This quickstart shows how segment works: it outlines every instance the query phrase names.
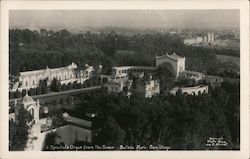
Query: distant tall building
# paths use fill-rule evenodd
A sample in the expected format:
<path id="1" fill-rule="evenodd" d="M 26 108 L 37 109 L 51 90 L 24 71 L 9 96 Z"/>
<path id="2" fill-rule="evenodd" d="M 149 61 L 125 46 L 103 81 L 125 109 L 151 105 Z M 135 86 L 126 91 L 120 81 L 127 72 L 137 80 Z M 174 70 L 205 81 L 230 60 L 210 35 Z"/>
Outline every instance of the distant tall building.
<path id="1" fill-rule="evenodd" d="M 214 41 L 214 33 L 212 32 L 213 33 L 208 33 L 207 36 L 207 40 L 209 43 L 213 43 Z"/>
<path id="2" fill-rule="evenodd" d="M 196 36 L 196 37 L 183 39 L 185 40 L 183 41 L 185 45 L 197 45 L 203 43 L 204 41 L 202 36 Z"/>
<path id="3" fill-rule="evenodd" d="M 206 43 L 208 42 L 208 39 L 206 35 L 203 37 L 203 42 Z"/>

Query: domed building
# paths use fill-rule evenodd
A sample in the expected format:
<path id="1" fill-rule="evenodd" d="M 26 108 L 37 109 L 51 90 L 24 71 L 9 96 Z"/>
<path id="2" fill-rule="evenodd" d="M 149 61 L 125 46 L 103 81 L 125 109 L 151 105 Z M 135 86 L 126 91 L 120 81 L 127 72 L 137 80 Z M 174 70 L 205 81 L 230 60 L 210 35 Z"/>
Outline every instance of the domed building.
<path id="1" fill-rule="evenodd" d="M 32 97 L 31 97 L 27 94 L 23 97 L 22 102 L 22 103 L 25 109 L 28 110 L 33 118 L 33 121 L 34 119 L 35 123 L 39 123 L 39 112 L 40 106 L 39 99 L 36 100 L 38 101 L 34 101 Z"/>

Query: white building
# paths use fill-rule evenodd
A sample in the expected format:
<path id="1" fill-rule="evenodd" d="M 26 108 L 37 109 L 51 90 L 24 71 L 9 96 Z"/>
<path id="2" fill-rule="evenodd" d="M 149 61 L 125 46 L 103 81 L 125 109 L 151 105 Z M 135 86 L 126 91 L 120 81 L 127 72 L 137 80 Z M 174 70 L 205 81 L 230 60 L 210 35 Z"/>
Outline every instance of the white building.
<path id="1" fill-rule="evenodd" d="M 161 56 L 156 56 L 155 58 L 156 62 L 156 66 L 155 67 L 139 66 L 127 66 L 117 67 L 113 67 L 113 75 L 114 79 L 125 78 L 127 78 L 128 77 L 130 73 L 136 75 L 141 78 L 144 76 L 144 73 L 154 73 L 157 68 L 161 65 L 165 63 L 170 64 L 173 69 L 175 76 L 178 77 L 181 72 L 185 71 L 185 57 L 182 57 L 175 54 L 177 53 L 170 54 L 168 54 Z"/>
<path id="2" fill-rule="evenodd" d="M 160 93 L 160 85 L 158 80 L 150 80 L 146 82 L 145 87 L 145 97 L 147 98 L 151 98 L 152 96 Z"/>
<path id="3" fill-rule="evenodd" d="M 50 85 L 53 79 L 55 78 L 60 81 L 61 84 L 66 84 L 70 82 L 72 83 L 76 81 L 77 81 L 76 72 L 77 65 L 73 63 L 72 64 L 66 67 L 56 68 L 51 69 L 47 67 L 47 68 L 40 70 L 28 71 L 24 72 L 20 72 L 19 80 L 14 86 L 12 89 L 12 91 L 16 91 L 17 89 L 20 91 L 24 89 L 29 90 L 27 89 L 39 87 L 37 86 L 39 86 L 40 79 L 41 80 L 47 79 L 48 84 Z"/>
<path id="4" fill-rule="evenodd" d="M 141 94 L 146 98 L 151 98 L 151 97 L 160 93 L 160 85 L 159 80 L 153 80 L 151 76 L 150 79 L 145 81 L 146 80 L 140 79 L 136 80 L 138 81 L 134 81 L 132 82 L 137 82 L 136 85 L 136 89 L 135 91 L 140 94 Z"/>
<path id="5" fill-rule="evenodd" d="M 107 85 L 107 88 L 108 94 L 114 93 L 118 93 L 122 92 L 125 86 L 128 88 L 128 93 L 127 91 L 128 95 L 127 93 L 128 96 L 131 94 L 129 90 L 130 90 L 131 86 L 133 81 L 128 79 L 129 78 L 124 78 L 122 79 L 116 79 L 111 82 Z"/>
<path id="6" fill-rule="evenodd" d="M 201 80 L 205 79 L 205 74 L 201 73 L 202 72 L 190 71 L 186 70 L 180 74 L 179 78 L 186 78 L 195 80 L 197 82 Z"/>
<path id="7" fill-rule="evenodd" d="M 44 127 L 47 127 L 52 125 L 52 123 L 51 119 L 47 118 L 40 119 L 39 116 L 39 110 L 41 106 L 40 105 L 39 100 L 35 101 L 34 101 L 32 97 L 28 96 L 28 94 L 26 94 L 23 98 L 21 103 L 27 111 L 31 114 L 32 118 L 32 121 L 28 123 L 29 127 L 28 141 L 27 142 L 25 147 L 25 151 L 41 151 L 43 147 L 44 141 L 46 137 L 46 134 L 53 132 L 57 134 L 55 140 L 55 144 L 59 144 L 63 142 L 67 145 L 71 145 L 75 143 L 75 141 L 82 141 L 87 143 L 91 143 L 92 141 L 92 121 L 90 121 L 78 118 L 64 113 L 63 118 L 68 123 L 60 127 L 52 129 L 44 129 Z M 9 116 L 9 120 L 13 120 L 14 122 L 18 124 L 18 122 L 17 118 L 19 114 L 20 104 L 18 106 L 16 102 L 15 101 L 14 113 L 10 113 Z"/>
<path id="8" fill-rule="evenodd" d="M 206 83 L 207 83 L 213 88 L 217 87 L 221 87 L 222 83 L 224 80 L 224 79 L 218 76 L 216 76 L 208 75 L 208 77 L 207 75 L 205 79 Z"/>
<path id="9" fill-rule="evenodd" d="M 198 36 L 197 38 L 196 36 L 196 44 L 198 44 L 203 42 L 203 37 Z"/>
<path id="10" fill-rule="evenodd" d="M 190 45 L 197 44 L 197 42 L 196 38 L 187 38 L 189 39 L 184 39 L 184 44 L 186 45 Z"/>
<path id="11" fill-rule="evenodd" d="M 214 33 L 212 32 L 213 33 L 208 33 L 207 36 L 208 43 L 213 43 L 214 41 Z"/>
<path id="12" fill-rule="evenodd" d="M 83 84 L 85 80 L 89 79 L 93 75 L 94 67 L 92 66 L 86 65 L 85 69 L 83 70 L 77 71 L 77 65 L 73 63 L 71 65 L 64 67 L 51 69 L 47 67 L 47 68 L 40 70 L 28 71 L 24 72 L 20 72 L 19 81 L 13 84 L 13 88 L 10 88 L 10 92 L 11 90 L 12 92 L 17 90 L 22 91 L 23 89 L 28 90 L 31 88 L 35 88 L 39 86 L 39 84 L 40 80 L 44 80 L 47 79 L 47 83 L 49 86 L 54 78 L 58 80 L 61 84 L 66 84 L 75 82 Z"/>
<path id="13" fill-rule="evenodd" d="M 206 43 L 209 41 L 206 39 L 208 39 L 206 35 L 203 37 L 203 42 Z"/>
<path id="14" fill-rule="evenodd" d="M 130 73 L 135 75 L 142 76 L 147 72 L 148 73 L 153 73 L 155 71 L 155 67 L 139 66 L 123 66 L 119 67 L 113 67 L 113 75 L 115 79 L 121 78 L 125 78 L 129 76 Z"/>
<path id="15" fill-rule="evenodd" d="M 77 75 L 77 82 L 83 84 L 84 82 L 85 81 L 93 76 L 93 73 L 95 70 L 93 66 L 86 64 L 85 69 L 80 71 Z"/>
<path id="16" fill-rule="evenodd" d="M 202 44 L 213 43 L 215 40 L 215 36 L 213 32 L 210 33 L 209 31 L 206 35 L 202 36 L 198 36 L 190 38 L 187 38 L 183 40 L 184 44 L 187 45 L 195 45 Z"/>

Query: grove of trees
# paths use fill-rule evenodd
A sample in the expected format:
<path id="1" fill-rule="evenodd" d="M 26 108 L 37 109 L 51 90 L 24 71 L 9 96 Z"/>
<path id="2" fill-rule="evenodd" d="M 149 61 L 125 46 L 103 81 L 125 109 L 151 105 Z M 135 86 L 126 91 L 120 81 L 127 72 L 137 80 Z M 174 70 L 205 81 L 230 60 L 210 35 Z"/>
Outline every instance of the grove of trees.
<path id="1" fill-rule="evenodd" d="M 18 112 L 19 112 L 18 117 L 17 115 L 17 120 L 14 122 L 13 120 L 9 120 L 9 150 L 12 151 L 23 151 L 26 145 L 26 143 L 28 139 L 29 127 L 27 123 L 30 121 L 31 117 L 31 116 L 27 110 L 22 106 L 21 106 Z"/>
<path id="2" fill-rule="evenodd" d="M 155 55 L 163 55 L 161 54 L 176 52 L 178 55 L 187 57 L 187 69 L 199 71 L 206 73 L 210 70 L 210 72 L 218 67 L 219 63 L 216 58 L 216 53 L 223 54 L 231 51 L 225 50 L 219 50 L 219 53 L 216 49 L 202 48 L 198 48 L 184 45 L 181 38 L 177 36 L 173 36 L 167 33 L 163 34 L 158 33 L 152 34 L 135 34 L 131 36 L 127 36 L 124 34 L 119 34 L 113 31 L 108 32 L 94 33 L 89 32 L 76 34 L 71 33 L 66 30 L 54 31 L 42 29 L 39 31 L 36 30 L 32 31 L 28 29 L 10 29 L 10 52 L 9 56 L 10 68 L 10 75 L 17 75 L 22 71 L 34 70 L 39 69 L 44 69 L 47 65 L 51 68 L 55 68 L 69 65 L 71 62 L 75 62 L 80 68 L 84 68 L 85 64 L 98 65 L 102 64 L 104 73 L 110 73 L 112 66 L 129 65 L 139 65 L 154 66 L 154 61 Z M 220 67 L 227 68 L 226 66 L 220 65 Z"/>
<path id="3" fill-rule="evenodd" d="M 148 99 L 135 94 L 128 98 L 122 94 L 114 95 L 108 95 L 104 92 L 83 94 L 80 98 L 82 102 L 78 105 L 76 111 L 84 116 L 84 112 L 92 111 L 98 114 L 94 121 L 94 131 L 95 135 L 93 144 L 100 145 L 112 145 L 118 147 L 121 145 L 162 145 L 169 146 L 173 149 L 189 150 L 196 149 L 200 150 L 209 149 L 239 149 L 239 136 L 240 132 L 239 109 L 239 84 L 224 82 L 222 87 L 211 90 L 209 94 L 201 94 L 197 96 L 178 94 L 176 96 L 170 95 L 167 96 L 163 94 Z M 228 145 L 224 147 L 207 147 L 206 143 L 209 137 L 223 137 Z"/>
<path id="4" fill-rule="evenodd" d="M 190 150 L 194 149 L 198 150 L 213 149 L 239 149 L 240 141 L 240 84 L 227 82 L 222 83 L 222 87 L 209 90 L 209 94 L 201 94 L 197 96 L 189 95 L 184 95 L 179 93 L 175 96 L 162 93 L 149 99 L 143 97 L 137 94 L 133 94 L 129 99 L 122 93 L 114 95 L 108 95 L 105 90 L 79 95 L 81 101 L 75 111 L 82 115 L 88 112 L 95 112 L 97 115 L 93 122 L 94 145 L 113 145 L 118 148 L 121 145 L 162 145 L 169 146 L 174 150 Z M 10 52 L 9 57 L 10 75 L 18 75 L 22 71 L 42 69 L 48 66 L 51 68 L 66 66 L 74 61 L 80 68 L 84 68 L 86 63 L 93 65 L 103 65 L 103 74 L 110 74 L 112 66 L 131 65 L 139 65 L 154 66 L 154 61 L 155 55 L 161 55 L 174 52 L 181 56 L 185 56 L 187 69 L 214 75 L 222 75 L 223 77 L 238 78 L 233 68 L 228 69 L 229 64 L 220 63 L 216 58 L 216 50 L 205 48 L 192 47 L 184 45 L 180 37 L 167 34 L 136 34 L 128 36 L 114 32 L 102 32 L 99 34 L 90 32 L 75 34 L 71 33 L 66 30 L 54 31 L 42 29 L 40 31 L 24 29 L 10 29 Z M 35 89 L 29 90 L 28 94 L 39 94 L 46 93 L 51 90 L 56 92 L 64 90 L 69 90 L 73 88 L 80 88 L 98 84 L 99 79 L 89 80 L 85 81 L 84 85 L 77 85 L 75 82 L 67 85 L 62 85 L 54 79 L 50 88 L 48 87 L 46 80 L 40 81 L 39 87 Z M 10 120 L 10 150 L 16 150 L 27 141 L 27 128 L 24 120 L 17 125 Z M 171 72 L 163 66 L 157 70 L 156 74 L 160 79 L 162 91 L 167 90 L 173 86 L 173 78 Z M 227 144 L 225 147 L 206 147 L 206 142 L 211 137 L 223 137 Z M 20 97 L 27 92 L 14 92 L 10 97 Z M 54 125 L 60 125 L 61 115 L 54 119 Z M 53 143 L 54 134 L 49 134 L 49 144 Z M 220 50 L 221 55 L 228 50 Z M 119 50 L 126 50 L 124 53 Z"/>

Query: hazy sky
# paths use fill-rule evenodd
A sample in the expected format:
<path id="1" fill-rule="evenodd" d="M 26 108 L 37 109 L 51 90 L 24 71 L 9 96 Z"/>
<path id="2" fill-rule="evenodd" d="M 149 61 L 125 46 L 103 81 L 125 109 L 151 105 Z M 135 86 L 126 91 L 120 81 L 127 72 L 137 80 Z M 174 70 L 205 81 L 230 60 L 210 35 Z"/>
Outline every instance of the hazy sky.
<path id="1" fill-rule="evenodd" d="M 226 27 L 239 27 L 239 10 L 70 10 L 66 11 L 52 10 L 16 10 L 14 11 L 10 11 L 10 28 L 28 28 L 33 29 L 44 28 L 51 29 L 55 28 L 60 29 L 64 28 L 69 29 L 80 29 L 86 27 L 103 27 L 107 26 L 118 27 L 124 27 L 147 28 L 158 27 L 162 28 L 166 27 L 187 28 L 199 28 Z"/>

